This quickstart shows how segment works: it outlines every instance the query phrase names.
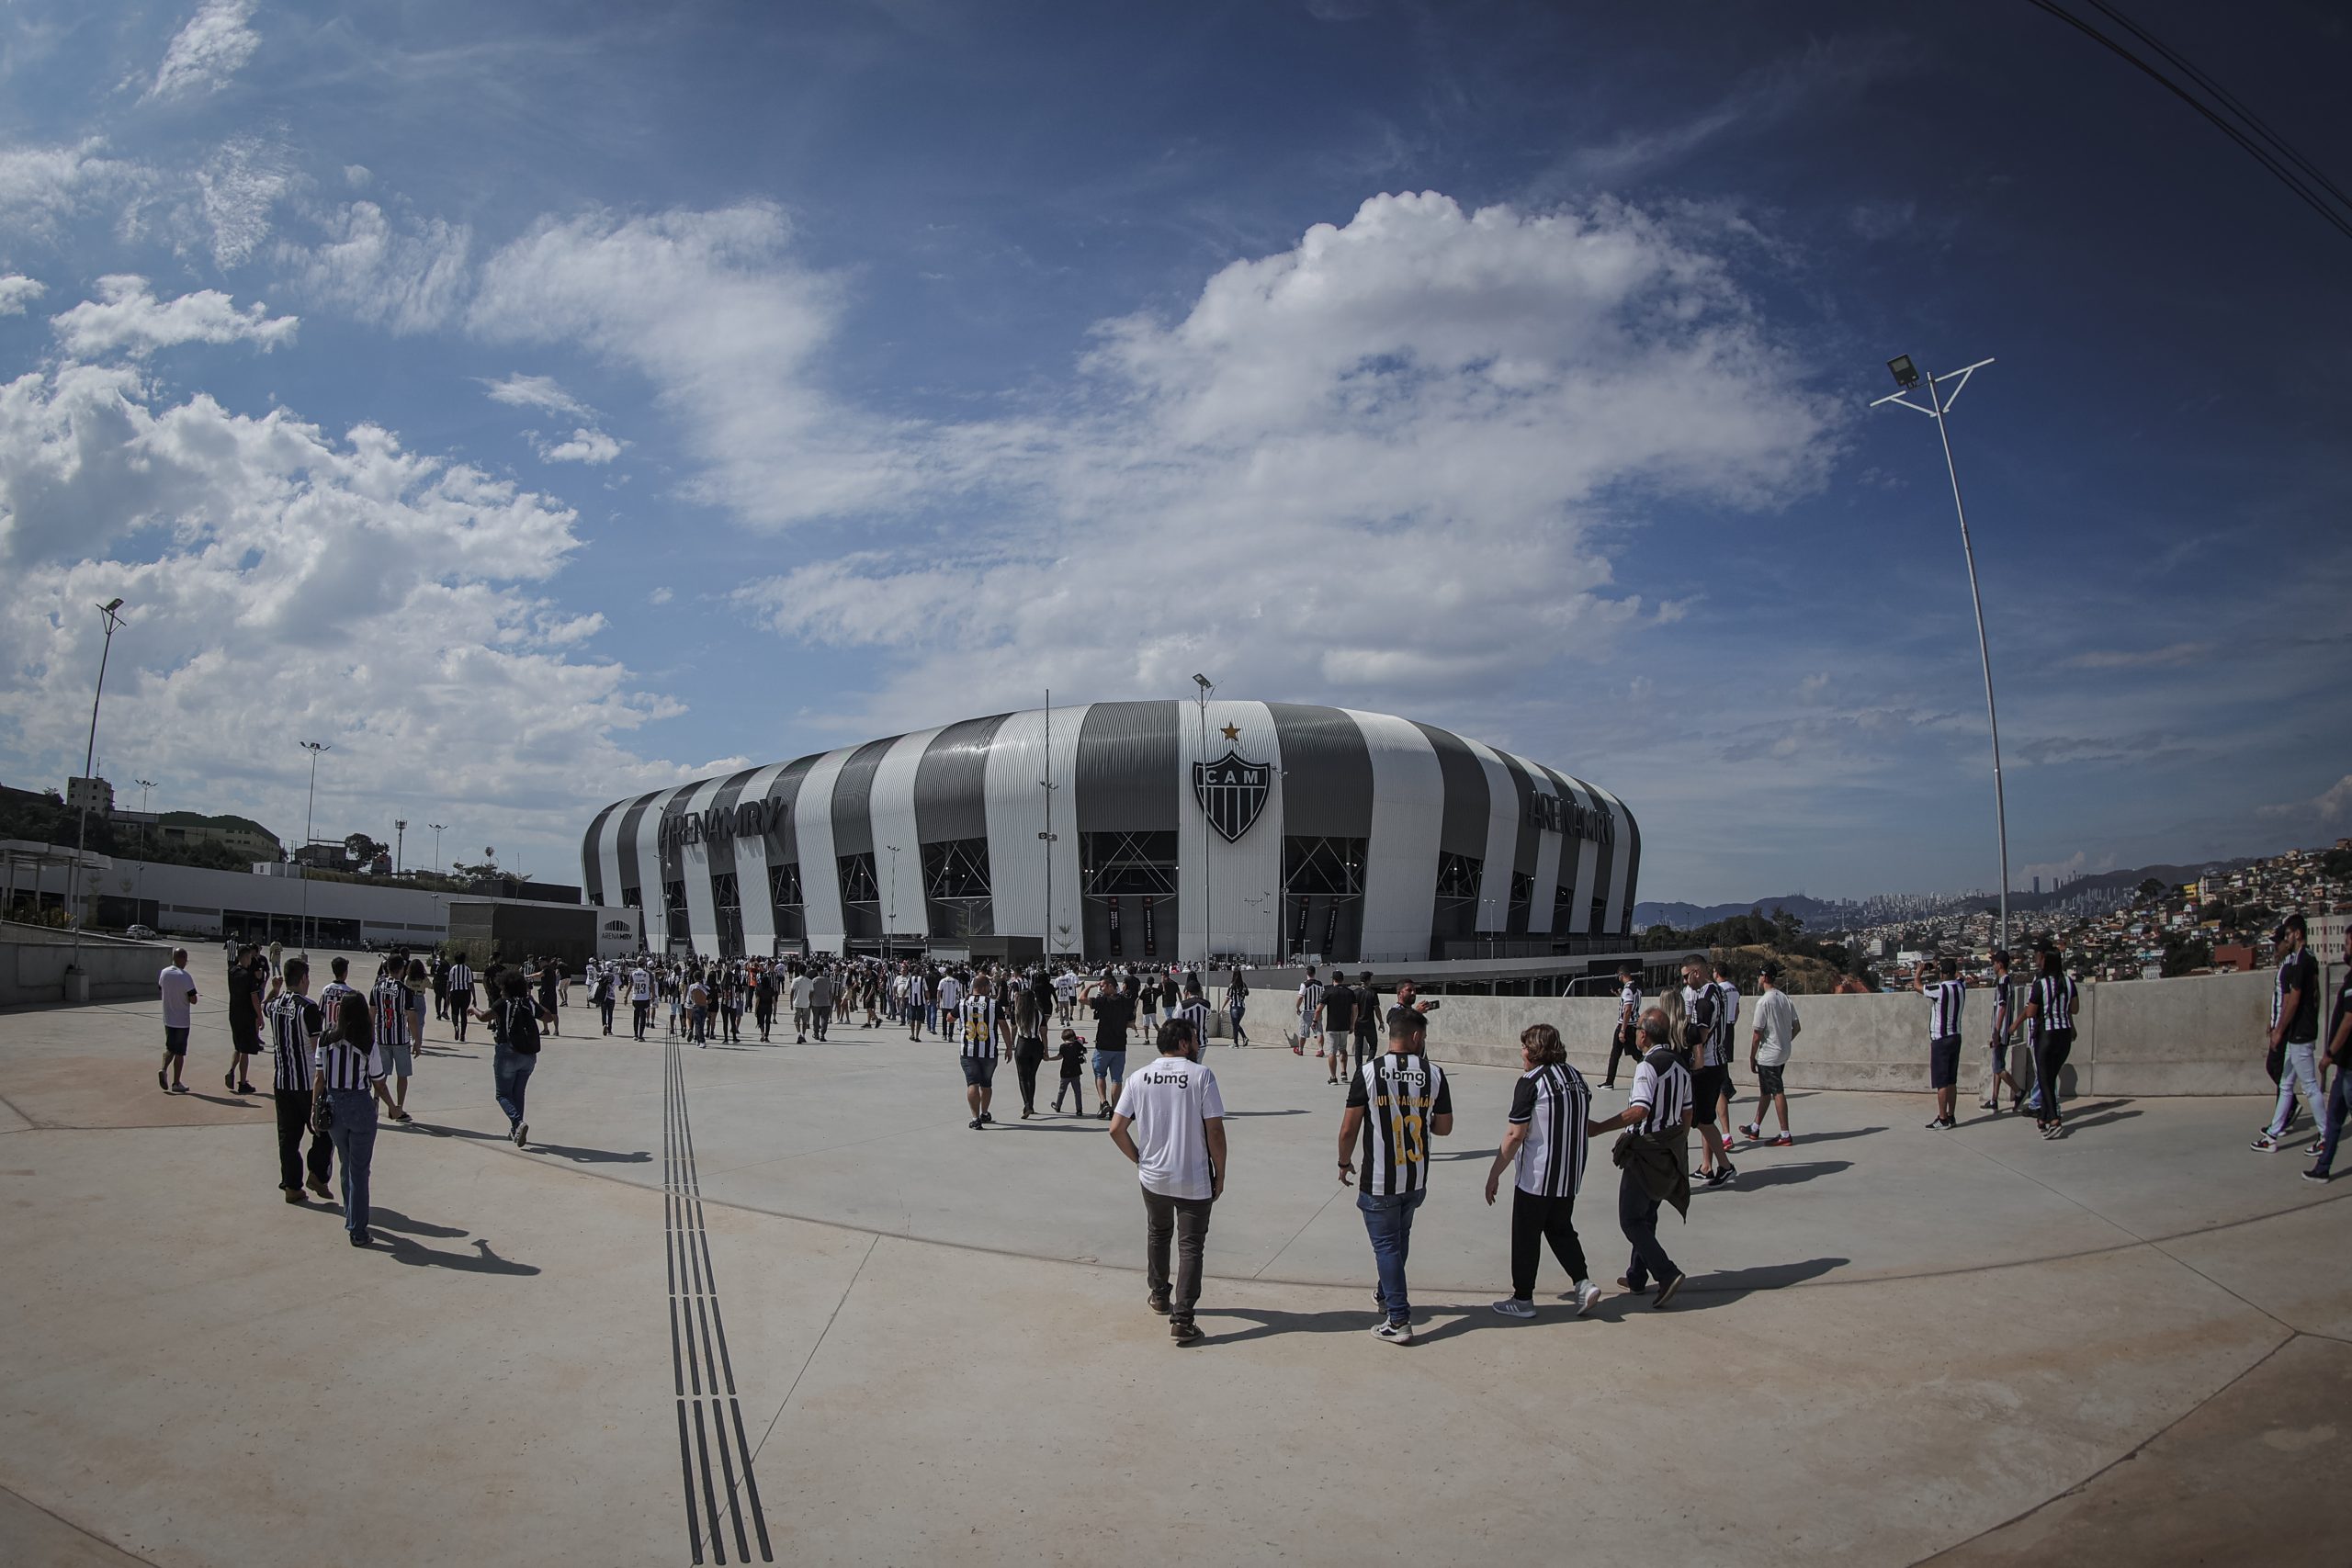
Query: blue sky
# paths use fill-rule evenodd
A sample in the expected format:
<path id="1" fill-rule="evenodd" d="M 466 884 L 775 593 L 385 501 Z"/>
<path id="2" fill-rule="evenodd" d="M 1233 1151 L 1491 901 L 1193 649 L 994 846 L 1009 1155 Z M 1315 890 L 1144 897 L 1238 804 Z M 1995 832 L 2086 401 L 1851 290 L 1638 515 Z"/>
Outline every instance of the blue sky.
<path id="1" fill-rule="evenodd" d="M 52 783 L 79 765 L 100 600 L 126 596 L 99 745 L 109 777 L 159 780 L 158 804 L 243 810 L 300 833 L 305 738 L 325 739 L 321 830 L 443 820 L 446 844 L 570 881 L 585 818 L 604 799 L 707 772 L 1037 701 L 1183 695 L 1201 668 L 1227 694 L 1386 709 L 1458 728 L 1609 784 L 1643 818 L 1645 896 L 1698 899 L 1991 886 L 1982 690 L 1950 501 L 1928 421 L 1866 406 L 1899 350 L 1941 368 L 1996 354 L 1954 416 L 2004 708 L 2014 875 L 2252 852 L 2352 833 L 2346 243 L 2156 87 L 2030 7 L 1407 6 L 1375 0 L 1124 6 L 921 4 L 308 6 L 217 0 L 199 5 L 7 6 L 0 37 L 0 779 Z M 2139 3 L 2133 17 L 2198 60 L 2343 180 L 2352 161 L 2333 102 L 2352 56 L 2342 13 L 2313 3 L 2201 8 Z"/>

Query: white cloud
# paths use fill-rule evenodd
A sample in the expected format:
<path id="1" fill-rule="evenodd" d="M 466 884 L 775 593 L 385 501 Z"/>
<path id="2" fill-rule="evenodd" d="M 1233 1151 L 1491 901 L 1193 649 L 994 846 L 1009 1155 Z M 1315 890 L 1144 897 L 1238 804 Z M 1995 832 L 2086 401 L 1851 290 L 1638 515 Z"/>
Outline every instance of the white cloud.
<path id="1" fill-rule="evenodd" d="M 498 379 L 482 381 L 488 396 L 493 400 L 510 406 L 534 408 L 579 419 L 594 419 L 596 412 L 569 393 L 552 378 L 537 375 L 515 374 Z"/>
<path id="2" fill-rule="evenodd" d="M 252 0 L 207 0 L 169 44 L 147 96 L 159 100 L 218 91 L 254 52 L 260 38 L 247 24 L 253 8 Z"/>
<path id="3" fill-rule="evenodd" d="M 398 230 L 376 203 L 359 200 L 338 209 L 322 220 L 327 238 L 307 248 L 281 241 L 275 256 L 302 296 L 401 334 L 423 331 L 441 324 L 454 313 L 467 287 L 470 228 L 434 219 L 420 220 Z"/>
<path id="4" fill-rule="evenodd" d="M 648 378 L 703 470 L 688 491 L 756 525 L 780 525 L 888 506 L 915 492 L 923 451 L 905 430 L 854 410 L 822 389 L 812 361 L 837 328 L 842 300 L 834 280 L 801 266 L 789 254 L 789 224 L 775 205 L 751 203 L 711 212 L 675 211 L 628 220 L 605 211 L 541 224 L 490 258 L 468 320 L 472 330 L 493 342 L 579 344 Z"/>
<path id="5" fill-rule="evenodd" d="M 1736 509 L 1768 508 L 1818 483 L 1833 448 L 1829 414 L 1702 241 L 1622 206 L 1531 214 L 1502 206 L 1468 213 L 1444 196 L 1374 197 L 1344 227 L 1316 226 L 1290 251 L 1227 266 L 1176 321 L 1139 316 L 1103 324 L 1067 402 L 1026 421 L 928 433 L 924 468 L 1009 497 L 1018 524 L 978 525 L 817 563 L 746 589 L 743 602 L 787 637 L 897 649 L 904 660 L 877 721 L 940 711 L 942 690 L 964 705 L 1016 700 L 1058 667 L 1105 691 L 1178 690 L 1206 660 L 1234 684 L 1361 702 L 1494 699 L 1514 682 L 1543 680 L 1561 654 L 1598 651 L 1649 608 L 1618 590 L 1590 529 L 1637 496 L 1669 495 Z"/>
<path id="6" fill-rule="evenodd" d="M 365 164 L 353 164 L 345 165 L 343 172 L 347 186 L 354 189 L 365 189 L 371 184 L 373 179 L 372 171 Z"/>
<path id="7" fill-rule="evenodd" d="M 292 736 L 318 736 L 336 747 L 320 773 L 320 815 L 328 825 L 363 810 L 368 821 L 455 803 L 488 843 L 573 822 L 592 795 L 678 780 L 685 771 L 640 758 L 622 743 L 636 728 L 677 707 L 637 694 L 628 670 L 584 649 L 603 621 L 557 607 L 545 590 L 579 546 L 573 513 L 558 502 L 466 466 L 407 451 L 390 432 L 363 423 L 337 438 L 282 410 L 248 417 L 201 395 L 168 404 L 132 368 L 70 364 L 0 385 L 0 548 L 11 589 L 0 601 L 0 728 L 27 769 L 53 773 L 78 761 L 97 635 L 87 604 L 124 595 L 132 624 L 114 639 L 106 715 L 107 750 L 195 788 L 213 808 L 248 810 L 281 827 L 300 821 L 302 774 Z M 155 529 L 164 542 L 118 556 L 124 535 Z"/>
<path id="8" fill-rule="evenodd" d="M 2259 807 L 2260 814 L 2267 817 L 2302 818 L 2322 824 L 2334 824 L 2352 817 L 2352 773 L 2348 773 L 2309 800 Z"/>
<path id="9" fill-rule="evenodd" d="M 90 138 L 71 146 L 14 148 L 0 152 L 0 229 L 12 243 L 55 244 L 70 220 L 101 199 L 146 186 L 153 179 L 152 172 L 138 164 L 104 156 L 104 139 Z"/>
<path id="10" fill-rule="evenodd" d="M 673 601 L 673 593 L 670 588 L 663 586 L 652 590 L 649 596 L 649 603 L 655 606 L 666 605 Z"/>
<path id="11" fill-rule="evenodd" d="M 185 237 L 199 226 L 207 236 L 215 264 L 224 270 L 243 265 L 269 235 L 271 209 L 296 182 L 285 151 L 249 135 L 226 141 L 192 176 L 197 189 L 197 206 L 180 209 L 177 225 Z"/>
<path id="12" fill-rule="evenodd" d="M 621 453 L 623 443 L 599 430 L 582 427 L 575 429 L 570 438 L 559 443 L 537 445 L 537 449 L 542 460 L 552 462 L 572 461 L 595 466 L 611 462 Z"/>
<path id="13" fill-rule="evenodd" d="M 2094 649 L 2071 656 L 2061 661 L 2064 667 L 2095 670 L 2121 670 L 2170 668 L 2204 661 L 2214 650 L 2213 643 L 2199 641 L 2183 641 L 2148 649 L 2123 650 Z"/>
<path id="14" fill-rule="evenodd" d="M 112 275 L 97 280 L 98 300 L 83 302 L 51 319 L 52 328 L 64 350 L 76 356 L 92 357 L 117 352 L 141 358 L 159 348 L 192 342 L 217 344 L 251 341 L 266 352 L 295 336 L 299 317 L 271 317 L 259 300 L 240 310 L 228 294 L 205 289 L 161 301 L 150 291 L 146 279 L 133 275 Z"/>
<path id="15" fill-rule="evenodd" d="M 29 303 L 46 292 L 45 285 L 27 276 L 12 274 L 0 274 L 0 315 L 22 315 Z"/>

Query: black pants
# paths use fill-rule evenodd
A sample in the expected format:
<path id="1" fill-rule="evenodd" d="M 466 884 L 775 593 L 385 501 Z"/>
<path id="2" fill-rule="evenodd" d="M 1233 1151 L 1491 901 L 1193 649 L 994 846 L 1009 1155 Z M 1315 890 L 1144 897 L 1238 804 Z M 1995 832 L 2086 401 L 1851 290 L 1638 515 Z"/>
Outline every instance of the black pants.
<path id="1" fill-rule="evenodd" d="M 2070 1054 L 2075 1036 L 2074 1029 L 2049 1029 L 2041 1032 L 2036 1053 L 2037 1086 L 2041 1107 L 2037 1120 L 2044 1123 L 2062 1121 L 2058 1094 L 2061 1070 Z"/>
<path id="2" fill-rule="evenodd" d="M 603 1032 L 609 1035 L 612 1032 L 616 1005 L 616 998 L 607 996 L 599 1002 Z"/>
<path id="3" fill-rule="evenodd" d="M 312 1097 L 306 1091 L 277 1089 L 273 1091 L 276 1113 L 281 1190 L 300 1190 L 303 1184 L 305 1163 L 300 1146 L 301 1139 L 308 1128 Z M 323 1184 L 331 1169 L 332 1147 L 329 1138 L 312 1133 L 307 1161 L 308 1176 Z"/>
<path id="4" fill-rule="evenodd" d="M 775 1019 L 775 1009 L 772 1003 L 759 1007 L 755 1013 L 755 1020 L 761 1041 L 768 1043 Z"/>
<path id="5" fill-rule="evenodd" d="M 1661 1283 L 1679 1276 L 1681 1270 L 1671 1261 L 1657 1240 L 1657 1230 L 1661 1201 L 1650 1196 L 1644 1183 L 1633 1168 L 1621 1171 L 1620 1215 L 1621 1228 L 1633 1248 L 1626 1280 L 1633 1289 L 1641 1290 L 1652 1279 Z"/>
<path id="6" fill-rule="evenodd" d="M 448 1000 L 454 1039 L 459 1043 L 467 1040 L 468 1022 L 472 995 L 470 991 L 451 993 Z"/>
<path id="7" fill-rule="evenodd" d="M 633 1036 L 641 1042 L 645 1035 L 652 1006 L 650 1000 L 636 1000 L 632 999 Z"/>
<path id="8" fill-rule="evenodd" d="M 1573 1284 L 1588 1277 L 1586 1258 L 1573 1223 L 1574 1196 L 1544 1197 L 1514 1188 L 1511 1237 L 1511 1264 L 1514 1297 L 1521 1301 L 1532 1301 L 1543 1244 L 1547 1244 Z"/>
<path id="9" fill-rule="evenodd" d="M 826 1040 L 832 1010 L 829 1007 L 812 1006 L 810 1010 L 811 1029 L 815 1039 L 820 1042 Z"/>
<path id="10" fill-rule="evenodd" d="M 1038 1072 L 1045 1056 L 1043 1042 L 1023 1041 L 1016 1049 L 1015 1063 L 1023 1111 L 1034 1111 Z"/>
<path id="11" fill-rule="evenodd" d="M 1192 1321 L 1200 1292 L 1205 1238 L 1209 1224 L 1213 1201 L 1165 1197 L 1143 1188 L 1142 1194 L 1148 1215 L 1147 1281 L 1152 1296 L 1168 1296 L 1171 1320 Z M 1170 1254 L 1172 1238 L 1176 1256 L 1172 1280 Z"/>
<path id="12" fill-rule="evenodd" d="M 1621 1058 L 1630 1058 L 1638 1062 L 1642 1054 L 1627 1032 L 1621 1027 L 1612 1034 L 1610 1054 L 1604 1075 L 1604 1087 L 1613 1086 Z"/>
<path id="13" fill-rule="evenodd" d="M 1061 1110 L 1064 1094 L 1068 1093 L 1074 1098 L 1076 1109 L 1082 1111 L 1085 1099 L 1083 1077 L 1065 1076 L 1058 1080 L 1054 1110 L 1057 1112 Z"/>

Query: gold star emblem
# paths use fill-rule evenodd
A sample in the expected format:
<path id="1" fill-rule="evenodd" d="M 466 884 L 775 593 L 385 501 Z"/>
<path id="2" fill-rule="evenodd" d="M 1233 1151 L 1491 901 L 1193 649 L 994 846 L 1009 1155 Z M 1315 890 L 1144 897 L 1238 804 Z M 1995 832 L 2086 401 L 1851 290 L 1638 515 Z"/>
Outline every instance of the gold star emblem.
<path id="1" fill-rule="evenodd" d="M 1230 724 L 1222 727 L 1221 731 L 1223 738 L 1229 741 L 1238 741 L 1239 733 L 1237 726 Z"/>

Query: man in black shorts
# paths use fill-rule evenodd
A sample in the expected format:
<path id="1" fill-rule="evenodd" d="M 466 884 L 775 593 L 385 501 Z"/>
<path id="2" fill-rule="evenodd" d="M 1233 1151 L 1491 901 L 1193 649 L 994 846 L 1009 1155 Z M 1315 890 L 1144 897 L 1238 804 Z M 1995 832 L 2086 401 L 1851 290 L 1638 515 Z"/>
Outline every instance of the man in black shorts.
<path id="1" fill-rule="evenodd" d="M 1700 1175 L 1706 1186 L 1723 1186 L 1736 1173 L 1723 1145 L 1721 1133 L 1709 1117 L 1727 1087 L 1730 1043 L 1719 1024 L 1722 999 L 1710 976 L 1710 964 L 1695 955 L 1683 964 L 1684 1043 L 1692 1055 L 1691 1080 L 1694 1110 L 1692 1120 L 1702 1134 L 1703 1153 Z"/>
<path id="2" fill-rule="evenodd" d="M 233 1054 L 232 1074 L 228 1086 L 233 1093 L 251 1094 L 255 1092 L 250 1082 L 250 1061 L 262 1049 L 261 1030 L 265 968 L 257 944 L 247 942 L 228 972 L 229 1015 Z"/>

